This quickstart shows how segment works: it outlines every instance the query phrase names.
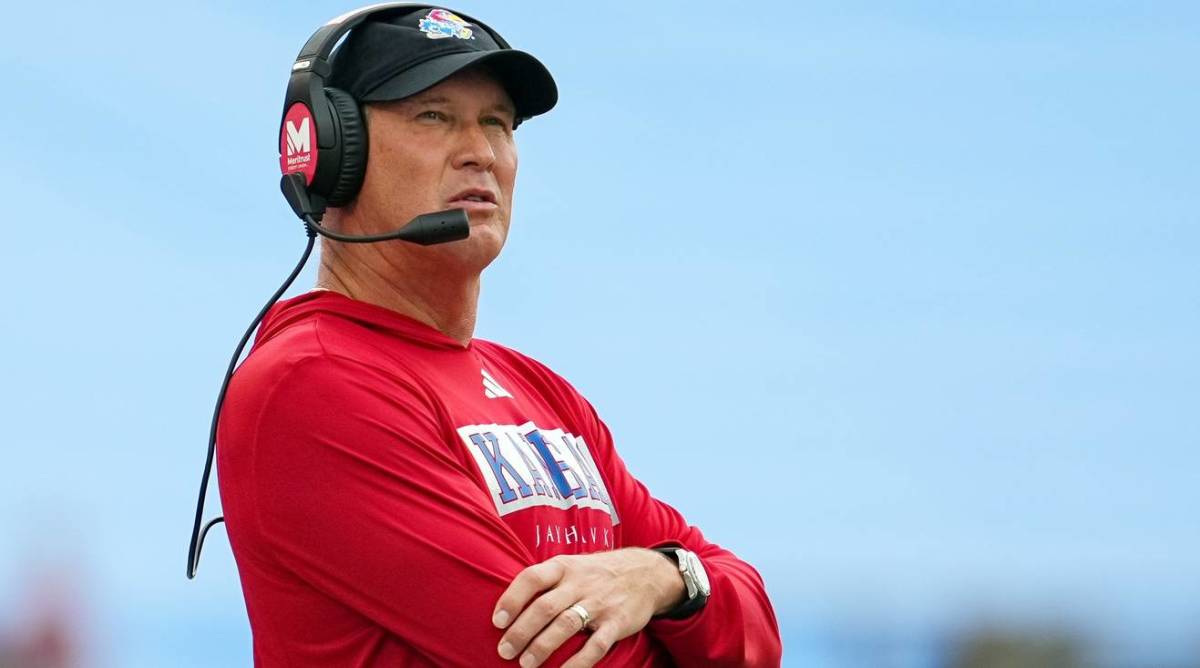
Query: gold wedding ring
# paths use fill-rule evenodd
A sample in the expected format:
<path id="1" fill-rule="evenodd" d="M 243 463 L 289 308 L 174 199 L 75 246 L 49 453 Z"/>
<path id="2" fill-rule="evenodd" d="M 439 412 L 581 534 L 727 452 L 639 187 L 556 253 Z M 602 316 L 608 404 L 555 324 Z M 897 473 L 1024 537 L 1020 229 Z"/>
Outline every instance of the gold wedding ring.
<path id="1" fill-rule="evenodd" d="M 567 609 L 577 614 L 580 618 L 582 623 L 581 630 L 587 629 L 592 619 L 589 613 L 583 606 L 578 603 L 572 605 Z"/>

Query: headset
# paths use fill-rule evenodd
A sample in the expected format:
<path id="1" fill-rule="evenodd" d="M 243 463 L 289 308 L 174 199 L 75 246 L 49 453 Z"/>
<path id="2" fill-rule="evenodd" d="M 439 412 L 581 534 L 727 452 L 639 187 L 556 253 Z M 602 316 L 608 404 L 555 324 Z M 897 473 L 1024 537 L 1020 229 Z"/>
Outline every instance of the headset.
<path id="1" fill-rule="evenodd" d="M 225 520 L 221 515 L 202 525 L 205 500 L 214 458 L 219 415 L 233 373 L 248 340 L 265 315 L 296 278 L 310 257 L 317 234 L 342 242 L 368 243 L 397 239 L 427 246 L 464 239 L 469 235 L 469 218 L 462 208 L 419 215 L 396 231 L 373 235 L 344 235 L 328 229 L 319 224 L 327 207 L 339 207 L 351 202 L 361 189 L 367 163 L 368 145 L 366 128 L 358 102 L 347 92 L 324 85 L 332 70 L 328 59 L 340 39 L 356 26 L 381 13 L 401 9 L 439 8 L 435 5 L 391 2 L 367 6 L 338 16 L 319 28 L 306 42 L 291 68 L 279 134 L 281 190 L 295 213 L 304 223 L 308 240 L 301 259 L 245 331 L 229 363 L 211 419 L 207 455 L 201 481 L 187 561 L 187 578 L 194 579 L 204 540 L 210 528 Z M 502 49 L 512 48 L 498 33 L 472 17 L 456 12 L 459 16 L 486 31 Z"/>
<path id="2" fill-rule="evenodd" d="M 368 148 L 364 122 L 358 103 L 348 92 L 324 85 L 331 72 L 329 58 L 336 43 L 350 30 L 370 18 L 396 9 L 412 10 L 439 6 L 407 3 L 383 3 L 362 8 L 335 18 L 320 28 L 305 44 L 292 67 L 280 129 L 280 160 L 283 174 L 303 173 L 312 207 L 320 211 L 324 205 L 337 207 L 349 203 L 361 187 L 366 165 Z M 472 17 L 460 13 L 463 19 L 486 31 L 503 50 L 512 48 L 498 33 Z M 316 147 L 309 161 L 303 153 L 295 151 L 297 141 L 302 144 L 311 141 Z M 307 135 L 302 132 L 307 118 Z"/>

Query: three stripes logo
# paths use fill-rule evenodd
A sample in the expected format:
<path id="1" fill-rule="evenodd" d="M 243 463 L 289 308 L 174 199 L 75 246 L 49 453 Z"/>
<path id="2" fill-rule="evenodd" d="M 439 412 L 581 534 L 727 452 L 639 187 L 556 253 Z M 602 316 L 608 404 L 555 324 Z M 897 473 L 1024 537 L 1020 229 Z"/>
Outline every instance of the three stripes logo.
<path id="1" fill-rule="evenodd" d="M 481 369 L 484 392 L 486 397 L 492 399 L 500 398 L 504 397 L 513 398 L 511 394 L 506 390 L 485 370 Z"/>

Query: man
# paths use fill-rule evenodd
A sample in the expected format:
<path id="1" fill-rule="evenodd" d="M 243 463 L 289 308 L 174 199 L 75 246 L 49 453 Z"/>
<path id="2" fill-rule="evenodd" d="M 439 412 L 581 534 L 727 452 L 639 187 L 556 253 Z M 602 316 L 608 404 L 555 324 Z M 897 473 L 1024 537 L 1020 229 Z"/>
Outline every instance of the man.
<path id="1" fill-rule="evenodd" d="M 533 56 L 503 49 L 487 34 L 447 10 L 425 8 L 384 14 L 354 29 L 334 57 L 331 82 L 362 103 L 369 149 L 365 178 L 354 201 L 328 212 L 323 224 L 347 235 L 392 231 L 420 213 L 462 207 L 471 219 L 469 239 L 428 248 L 404 243 L 344 244 L 324 239 L 316 290 L 275 305 L 262 323 L 253 349 L 231 383 L 220 421 L 219 487 L 253 631 L 256 666 L 568 665 L 777 665 L 781 659 L 777 624 L 760 577 L 751 566 L 712 543 L 629 474 L 592 406 L 552 370 L 512 349 L 473 337 L 482 270 L 501 252 L 509 228 L 518 157 L 513 132 L 518 121 L 549 110 L 557 100 L 554 82 Z"/>

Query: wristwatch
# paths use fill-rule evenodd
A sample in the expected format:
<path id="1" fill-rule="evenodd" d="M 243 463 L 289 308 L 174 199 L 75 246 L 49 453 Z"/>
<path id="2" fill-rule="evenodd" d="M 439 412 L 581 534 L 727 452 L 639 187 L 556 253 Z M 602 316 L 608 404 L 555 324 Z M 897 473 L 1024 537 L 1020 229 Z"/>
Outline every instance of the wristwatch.
<path id="1" fill-rule="evenodd" d="M 702 609 L 706 604 L 711 592 L 710 583 L 705 570 L 699 558 L 695 553 L 688 550 L 676 547 L 658 547 L 653 549 L 659 552 L 676 563 L 683 578 L 687 591 L 687 596 L 684 601 L 672 609 L 655 617 L 669 619 L 682 619 L 688 617 Z"/>

